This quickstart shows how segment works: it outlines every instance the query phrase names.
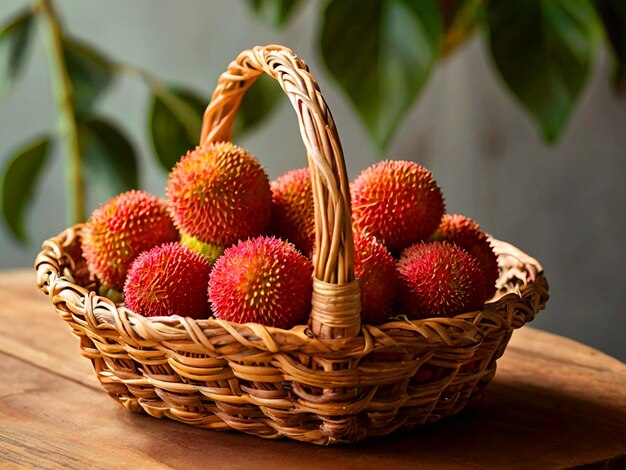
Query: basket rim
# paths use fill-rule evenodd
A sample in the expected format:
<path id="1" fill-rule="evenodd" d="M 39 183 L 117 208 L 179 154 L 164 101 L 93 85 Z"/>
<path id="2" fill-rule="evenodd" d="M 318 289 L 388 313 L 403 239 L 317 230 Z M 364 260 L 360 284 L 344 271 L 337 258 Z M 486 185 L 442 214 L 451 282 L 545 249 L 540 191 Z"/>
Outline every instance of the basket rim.
<path id="1" fill-rule="evenodd" d="M 313 335 L 309 325 L 299 325 L 289 329 L 261 325 L 256 323 L 238 323 L 214 318 L 200 319 L 179 316 L 155 317 L 146 317 L 130 310 L 121 303 L 117 303 L 78 283 L 73 276 L 76 261 L 67 252 L 68 248 L 80 242 L 84 224 L 76 224 L 44 242 L 35 262 L 38 288 L 48 295 L 55 305 L 64 302 L 71 315 L 81 312 L 91 325 L 82 325 L 87 329 L 98 330 L 112 328 L 135 341 L 149 340 L 174 341 L 193 336 L 204 344 L 201 338 L 203 332 L 220 330 L 237 338 L 240 342 L 268 352 L 299 350 L 307 343 L 315 350 L 329 353 L 338 352 L 358 346 L 362 354 L 362 343 L 392 331 L 396 333 L 421 336 L 431 347 L 459 345 L 453 341 L 454 332 L 461 332 L 469 347 L 473 344 L 479 344 L 490 331 L 518 328 L 534 318 L 535 312 L 528 318 L 515 322 L 502 315 L 508 304 L 522 301 L 526 298 L 538 294 L 547 297 L 547 282 L 540 263 L 512 245 L 495 239 L 490 238 L 502 266 L 499 289 L 494 297 L 486 302 L 482 310 L 466 312 L 452 317 L 435 317 L 413 320 L 401 316 L 391 317 L 390 321 L 376 325 L 362 324 L 358 335 L 350 338 L 325 338 Z M 371 346 L 373 350 L 405 350 L 398 343 L 380 347 Z"/>

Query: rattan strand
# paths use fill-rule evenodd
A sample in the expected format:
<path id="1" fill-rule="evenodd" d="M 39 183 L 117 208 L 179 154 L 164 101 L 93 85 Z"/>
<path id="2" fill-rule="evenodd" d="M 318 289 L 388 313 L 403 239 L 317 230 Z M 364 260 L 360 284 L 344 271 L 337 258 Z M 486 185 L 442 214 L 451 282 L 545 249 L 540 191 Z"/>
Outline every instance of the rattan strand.
<path id="1" fill-rule="evenodd" d="M 494 373 L 496 360 L 503 352 L 512 330 L 531 320 L 547 301 L 547 285 L 538 265 L 514 247 L 494 241 L 502 259 L 514 271 L 524 273 L 517 278 L 504 269 L 501 279 L 509 279 L 485 310 L 466 313 L 453 318 L 436 318 L 414 321 L 399 318 L 381 325 L 362 325 L 360 336 L 337 339 L 315 337 L 307 325 L 285 330 L 254 324 L 236 324 L 214 319 L 198 320 L 183 317 L 145 318 L 96 294 L 78 249 L 82 227 L 76 226 L 47 241 L 36 262 L 39 286 L 51 299 L 61 317 L 81 339 L 81 353 L 91 360 L 103 387 L 127 409 L 218 430 L 235 429 L 268 438 L 286 437 L 320 444 L 352 442 L 402 429 L 406 430 L 460 411 L 471 400 L 477 398 Z M 526 284 L 528 264 L 536 271 L 534 282 Z M 428 369 L 438 371 L 436 379 L 419 379 Z M 473 369 L 462 369 L 473 362 Z"/>
<path id="2" fill-rule="evenodd" d="M 234 119 L 243 95 L 263 72 L 276 79 L 290 100 L 298 118 L 300 133 L 306 149 L 312 179 L 315 208 L 316 248 L 314 259 L 314 275 L 316 279 L 328 284 L 344 285 L 352 283 L 358 289 L 354 282 L 353 259 L 353 246 L 348 178 L 339 138 L 332 116 L 315 80 L 309 72 L 307 65 L 286 47 L 272 45 L 244 51 L 228 67 L 227 71 L 221 75 L 211 101 L 204 114 L 200 145 L 231 139 Z M 326 308 L 334 303 L 335 292 L 325 288 L 317 291 L 311 319 L 311 328 L 317 336 L 339 337 L 354 336 L 358 334 L 360 322 L 360 303 L 352 302 L 353 311 L 343 310 L 334 315 Z M 323 285 L 316 282 L 314 290 Z M 318 305 L 324 311 L 317 312 Z"/>
<path id="3" fill-rule="evenodd" d="M 285 437 L 318 444 L 349 443 L 399 430 L 407 430 L 461 411 L 469 401 L 478 398 L 495 373 L 496 360 L 502 355 L 514 329 L 533 319 L 548 299 L 547 283 L 538 262 L 507 243 L 492 240 L 500 262 L 499 292 L 481 310 L 452 317 L 409 321 L 400 314 L 383 325 L 358 325 L 359 294 L 352 267 L 353 248 L 346 172 L 338 136 L 329 111 L 305 64 L 290 51 L 277 45 L 243 52 L 223 74 L 204 118 L 201 143 L 230 139 L 234 117 L 244 92 L 262 72 L 275 77 L 295 107 L 314 182 L 317 248 L 312 323 L 285 330 L 254 324 L 237 324 L 211 318 L 202 321 L 184 317 L 145 318 L 97 294 L 98 284 L 89 274 L 80 249 L 82 226 L 77 224 L 45 242 L 35 264 L 39 289 L 48 295 L 57 312 L 80 340 L 81 353 L 91 360 L 103 388 L 128 410 L 217 430 L 237 430 L 266 438 Z"/>

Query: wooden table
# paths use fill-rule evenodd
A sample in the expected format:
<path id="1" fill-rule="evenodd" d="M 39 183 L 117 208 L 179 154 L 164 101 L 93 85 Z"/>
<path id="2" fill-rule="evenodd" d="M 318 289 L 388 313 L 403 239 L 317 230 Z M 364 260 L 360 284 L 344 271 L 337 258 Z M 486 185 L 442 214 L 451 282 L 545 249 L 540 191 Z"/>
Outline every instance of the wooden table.
<path id="1" fill-rule="evenodd" d="M 80 356 L 77 341 L 57 316 L 47 298 L 36 290 L 34 271 L 5 271 L 0 278 L 0 465 L 51 468 L 244 468 L 249 469 L 316 468 L 458 468 L 469 469 L 500 468 L 564 468 L 594 463 L 593 468 L 626 468 L 626 365 L 602 353 L 571 340 L 527 327 L 516 332 L 482 401 L 457 416 L 412 432 L 371 440 L 350 447 L 322 447 L 283 440 L 270 441 L 238 433 L 219 433 L 125 411 L 101 389 L 88 361 Z"/>

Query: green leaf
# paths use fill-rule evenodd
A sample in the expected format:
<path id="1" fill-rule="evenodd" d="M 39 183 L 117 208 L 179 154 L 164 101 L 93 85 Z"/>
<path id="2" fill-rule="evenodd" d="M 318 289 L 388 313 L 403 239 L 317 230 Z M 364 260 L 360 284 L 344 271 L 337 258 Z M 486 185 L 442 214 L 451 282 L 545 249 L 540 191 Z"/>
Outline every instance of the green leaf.
<path id="1" fill-rule="evenodd" d="M 622 0 L 596 0 L 595 4 L 603 22 L 606 34 L 614 54 L 615 64 L 613 74 L 613 82 L 616 90 L 626 97 L 626 1 Z"/>
<path id="2" fill-rule="evenodd" d="M 247 90 L 244 96 L 234 122 L 233 131 L 234 138 L 238 138 L 246 132 L 254 128 L 275 111 L 283 93 L 277 82 L 272 78 L 263 73 L 255 82 L 252 87 Z"/>
<path id="3" fill-rule="evenodd" d="M 115 124 L 102 118 L 91 118 L 78 121 L 79 142 L 81 150 L 84 156 L 86 175 L 92 184 L 98 188 L 99 200 L 104 201 L 122 192 L 138 187 L 138 170 L 137 155 L 131 142 Z"/>
<path id="4" fill-rule="evenodd" d="M 90 114 L 96 102 L 111 85 L 114 78 L 114 68 L 110 60 L 98 51 L 85 43 L 72 39 L 65 38 L 64 43 L 64 49 L 67 68 L 73 87 L 73 103 L 77 115 L 81 116 Z"/>
<path id="5" fill-rule="evenodd" d="M 174 89 L 155 89 L 149 113 L 149 122 L 152 142 L 157 158 L 165 170 L 170 171 L 183 154 L 184 156 L 187 151 L 196 147 L 200 136 L 202 117 L 208 101 L 188 90 Z"/>
<path id="6" fill-rule="evenodd" d="M 254 12 L 256 16 L 275 27 L 281 27 L 285 25 L 291 17 L 299 4 L 299 0 L 247 0 L 247 3 L 250 9 Z"/>
<path id="7" fill-rule="evenodd" d="M 27 48 L 30 40 L 33 21 L 33 16 L 31 10 L 27 9 L 19 14 L 2 27 L 0 31 L 0 96 L 8 93 L 19 76 L 23 68 L 25 60 Z"/>
<path id="8" fill-rule="evenodd" d="M 323 57 L 331 73 L 352 102 L 366 125 L 373 141 L 381 152 L 386 149 L 405 115 L 424 86 L 439 55 L 442 36 L 442 22 L 438 10 L 430 0 L 332 0 L 325 9 L 321 38 L 321 49 Z"/>
<path id="9" fill-rule="evenodd" d="M 552 142 L 558 137 L 567 121 L 578 99 L 590 72 L 595 47 L 601 31 L 598 18 L 589 0 L 492 0 L 488 3 L 487 18 L 490 30 L 490 47 L 495 64 L 506 84 L 541 127 L 546 140 Z"/>
<path id="10" fill-rule="evenodd" d="M 48 156 L 48 150 L 50 138 L 46 136 L 32 141 L 16 151 L 5 166 L 2 178 L 2 188 L 0 205 L 2 209 L 2 215 L 10 231 L 20 241 L 26 244 L 27 240 L 24 227 L 24 214 L 32 199 L 38 178 Z"/>
<path id="11" fill-rule="evenodd" d="M 479 25 L 482 19 L 484 0 L 436 0 L 442 16 L 445 35 L 443 47 L 443 57 L 449 54 L 472 35 Z"/>

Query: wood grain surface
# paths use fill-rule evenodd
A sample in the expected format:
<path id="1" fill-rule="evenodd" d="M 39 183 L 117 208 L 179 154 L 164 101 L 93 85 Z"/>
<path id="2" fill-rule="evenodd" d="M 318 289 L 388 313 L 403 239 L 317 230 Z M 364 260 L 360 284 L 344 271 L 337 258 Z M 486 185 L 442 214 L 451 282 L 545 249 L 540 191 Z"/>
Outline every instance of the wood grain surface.
<path id="1" fill-rule="evenodd" d="M 283 440 L 269 441 L 235 432 L 215 432 L 125 411 L 101 389 L 88 361 L 80 356 L 77 341 L 55 313 L 47 298 L 36 290 L 33 271 L 5 271 L 0 276 L 0 466 L 14 467 L 65 468 L 265 468 L 444 468 L 448 469 L 523 468 L 626 468 L 626 365 L 602 353 L 574 341 L 527 327 L 516 332 L 483 399 L 459 415 L 409 433 L 397 434 L 346 447 L 322 447 Z"/>

